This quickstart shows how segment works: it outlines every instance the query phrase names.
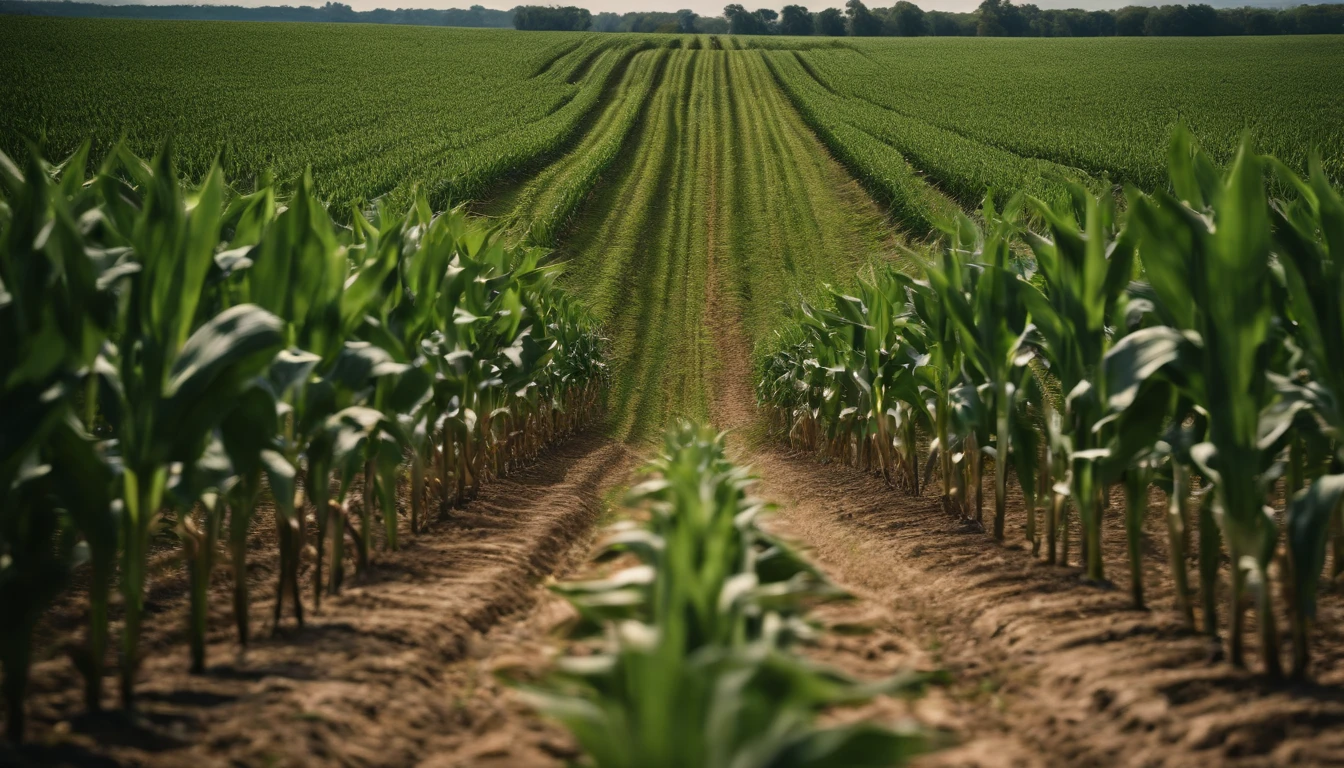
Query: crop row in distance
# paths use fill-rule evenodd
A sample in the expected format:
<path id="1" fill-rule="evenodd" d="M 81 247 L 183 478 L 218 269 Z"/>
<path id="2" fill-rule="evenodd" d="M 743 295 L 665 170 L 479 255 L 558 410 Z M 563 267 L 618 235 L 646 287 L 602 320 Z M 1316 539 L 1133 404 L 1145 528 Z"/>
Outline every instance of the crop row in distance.
<path id="1" fill-rule="evenodd" d="M 724 208 L 724 239 L 717 245 L 728 291 L 735 302 L 748 342 L 774 330 L 788 303 L 802 296 L 814 296 L 823 284 L 845 277 L 857 269 L 896 258 L 896 243 L 883 213 L 826 150 L 791 105 L 758 53 L 745 52 L 725 54 L 726 78 L 733 87 L 729 118 L 733 131 L 722 146 L 724 169 L 722 189 L 716 198 Z"/>
<path id="2" fill-rule="evenodd" d="M 148 155 L 170 136 L 183 173 L 200 179 L 218 156 L 229 178 L 245 184 L 268 174 L 287 182 L 311 167 L 319 193 L 338 208 L 387 196 L 400 208 L 409 203 L 413 184 L 428 185 L 438 205 L 481 194 L 499 179 L 560 151 L 581 131 L 610 83 L 621 75 L 633 51 L 672 39 L 482 30 L 172 22 L 2 18 L 0 30 L 11 43 L 0 51 L 0 148 L 21 156 L 26 138 L 41 141 L 51 155 L 60 156 L 91 139 L 96 157 L 121 139 L 133 150 Z"/>
<path id="3" fill-rule="evenodd" d="M 704 46 L 672 51 L 608 174 L 576 216 L 577 224 L 561 242 L 558 257 L 567 263 L 562 280 L 605 325 L 612 340 L 614 379 L 610 404 L 614 433 L 625 438 L 650 437 L 676 416 L 707 417 L 725 354 L 718 322 L 739 319 L 749 340 L 775 326 L 789 301 L 892 255 L 894 243 L 882 212 L 827 153 L 793 109 L 757 53 Z M 522 189 L 487 212 L 516 220 L 518 232 L 555 212 L 544 201 L 573 199 L 592 164 L 604 163 L 632 95 L 619 96 L 575 150 Z"/>
<path id="4" fill-rule="evenodd" d="M 899 225 L 907 231 L 919 235 L 933 233 L 938 216 L 956 213 L 957 205 L 924 180 L 900 151 L 846 120 L 844 114 L 844 100 L 827 91 L 808 71 L 791 51 L 780 55 L 766 54 L 766 60 L 782 88 L 789 94 L 794 106 L 834 155 L 862 180 L 874 196 L 886 205 Z"/>
<path id="5" fill-rule="evenodd" d="M 630 437 L 649 437 L 677 416 L 704 418 L 708 415 L 708 394 L 703 384 L 710 351 L 704 332 L 703 302 L 706 262 L 703 208 L 691 209 L 686 200 L 706 179 L 696 137 L 718 129 L 715 120 L 708 118 L 703 100 L 692 96 L 708 93 L 697 81 L 706 75 L 702 56 L 696 51 L 673 52 L 655 98 L 650 103 L 628 172 L 615 183 L 619 189 L 593 210 L 604 217 L 603 226 L 575 238 L 573 285 L 611 334 L 613 368 L 617 372 L 609 400 L 615 433 Z M 582 275 L 598 272 L 602 277 L 592 285 Z"/>
<path id="6" fill-rule="evenodd" d="M 666 47 L 636 52 L 618 83 L 611 90 L 590 126 L 572 150 L 546 164 L 533 175 L 520 181 L 515 189 L 495 189 L 490 201 L 479 210 L 482 214 L 504 221 L 509 239 L 545 246 L 554 246 L 561 232 L 590 193 L 601 175 L 611 167 L 634 128 L 650 96 L 660 81 L 669 53 Z"/>
<path id="7" fill-rule="evenodd" d="M 1174 120 L 1184 119 L 1214 156 L 1225 159 L 1243 127 L 1250 126 L 1261 145 L 1301 171 L 1307 146 L 1320 146 L 1328 173 L 1344 171 L 1344 86 L 1328 75 L 1344 65 L 1336 38 L 1177 40 L 828 40 L 715 36 L 619 35 L 293 24 L 266 26 L 212 22 L 155 22 L 5 17 L 0 27 L 10 44 L 0 52 L 0 149 L 20 154 L 25 137 L 41 138 L 55 156 L 92 137 L 96 153 L 124 136 L 131 148 L 147 155 L 171 135 L 184 172 L 198 179 L 218 154 L 229 177 L 244 183 L 268 171 L 284 182 L 311 165 L 319 192 L 338 206 L 388 195 L 401 206 L 415 183 L 430 184 L 436 205 L 487 196 L 501 178 L 538 169 L 582 135 L 639 47 L 677 47 L 704 51 L 768 47 L 771 66 L 811 125 L 912 231 L 927 231 L 938 202 L 918 183 L 925 180 L 966 207 L 974 207 L 985 187 L 1052 195 L 1064 180 L 1109 178 L 1149 189 L 1162 184 L 1162 138 Z"/>
<path id="8" fill-rule="evenodd" d="M 845 120 L 889 142 L 952 195 L 974 206 L 986 185 L 1001 191 L 1032 187 L 1031 163 L 1040 161 L 1046 179 L 1060 167 L 1081 179 L 1088 175 L 1154 190 L 1166 183 L 1166 138 L 1173 123 L 1184 121 L 1215 160 L 1229 162 L 1242 132 L 1249 128 L 1259 146 L 1303 173 L 1310 147 L 1321 149 L 1326 172 L 1337 179 L 1344 174 L 1344 83 L 1334 74 L 1344 70 L 1344 46 L 1336 35 L 1294 39 L 1270 38 L 1062 40 L 882 39 L 848 41 L 847 46 L 814 48 L 797 54 L 826 89 L 860 115 L 845 112 Z M 874 131 L 872 119 L 890 134 Z M 873 117 L 873 109 L 887 113 L 884 119 Z"/>

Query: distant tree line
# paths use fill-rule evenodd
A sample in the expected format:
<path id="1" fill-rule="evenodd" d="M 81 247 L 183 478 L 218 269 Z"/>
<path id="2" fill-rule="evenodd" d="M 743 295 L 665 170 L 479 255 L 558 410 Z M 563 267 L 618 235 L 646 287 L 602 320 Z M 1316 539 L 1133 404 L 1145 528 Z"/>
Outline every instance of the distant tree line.
<path id="1" fill-rule="evenodd" d="M 1010 0 L 984 0 L 973 13 L 926 11 L 906 0 L 900 0 L 889 8 L 869 8 L 860 0 L 848 0 L 843 11 L 832 7 L 815 13 L 800 5 L 786 5 L 780 13 L 768 8 L 750 11 L 738 3 L 725 6 L 723 18 L 730 34 L 754 35 L 899 36 L 1071 37 L 1130 36 L 1204 36 L 1344 33 L 1344 4 L 1306 5 L 1281 9 L 1241 8 L 1216 9 L 1206 4 L 1125 7 L 1117 10 L 1042 9 L 1033 4 L 1014 5 Z M 691 16 L 690 26 L 700 32 L 703 20 Z"/>
<path id="2" fill-rule="evenodd" d="M 724 34 L 728 33 L 728 23 L 723 17 L 702 17 L 687 9 L 674 12 L 629 12 L 622 14 L 605 12 L 595 15 L 592 30 L 599 32 L 672 33 L 683 33 Z"/>
<path id="3" fill-rule="evenodd" d="M 42 0 L 0 0 L 0 15 L 15 15 L 172 20 L 332 22 L 394 24 L 437 26 L 505 28 L 514 25 L 511 12 L 490 9 L 475 4 L 468 9 L 377 9 L 369 11 L 355 11 L 349 4 L 329 2 L 320 7 L 296 6 L 245 7 L 221 5 L 108 5 L 97 3 Z"/>
<path id="4" fill-rule="evenodd" d="M 1280 9 L 1246 7 L 1217 9 L 1205 4 L 1125 7 L 1117 10 L 1042 9 L 1033 4 L 1014 5 L 1010 0 L 984 0 L 973 13 L 926 11 L 908 0 L 900 0 L 888 8 L 869 8 L 860 0 L 848 0 L 843 10 L 831 7 L 815 13 L 800 5 L 785 5 L 780 12 L 770 9 L 749 10 L 741 4 L 727 5 L 722 17 L 702 17 L 689 10 L 665 12 L 598 13 L 593 19 L 591 30 L 599 32 L 736 34 L 741 35 L 1076 37 L 1123 36 L 1204 36 L 1344 33 L 1344 4 L 1306 5 Z"/>
<path id="5" fill-rule="evenodd" d="M 1117 10 L 1042 9 L 1033 4 L 1016 5 L 1009 0 L 985 0 L 971 13 L 926 11 L 906 0 L 900 0 L 889 8 L 869 8 L 860 0 L 848 0 L 844 9 L 828 8 L 815 13 L 800 5 L 786 5 L 779 13 L 769 8 L 750 11 L 738 3 L 726 6 L 722 17 L 702 17 L 687 9 L 671 12 L 591 13 L 583 8 L 568 7 L 519 6 L 508 12 L 473 5 L 466 9 L 380 9 L 358 12 L 346 3 L 328 2 L 321 6 L 124 5 L 48 0 L 0 0 L 0 14 L 43 16 L 193 20 L 344 22 L 470 27 L 515 27 L 519 29 L 586 30 L 605 32 L 740 34 L 745 35 L 897 36 L 987 36 L 1036 37 L 1272 35 L 1279 34 L 1344 34 L 1344 4 L 1305 5 L 1280 9 L 1246 7 L 1218 9 L 1206 4 L 1125 7 Z"/>
<path id="6" fill-rule="evenodd" d="M 513 25 L 518 30 L 587 31 L 592 25 L 592 13 L 586 9 L 572 6 L 561 7 L 557 6 L 518 6 L 513 11 Z"/>

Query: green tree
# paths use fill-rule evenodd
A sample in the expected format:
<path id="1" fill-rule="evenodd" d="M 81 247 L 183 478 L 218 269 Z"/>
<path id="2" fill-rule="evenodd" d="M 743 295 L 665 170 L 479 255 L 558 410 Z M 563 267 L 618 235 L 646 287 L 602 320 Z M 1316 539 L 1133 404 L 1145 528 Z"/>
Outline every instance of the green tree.
<path id="1" fill-rule="evenodd" d="M 797 5 L 787 5 L 783 8 L 778 28 L 780 34 L 800 36 L 813 34 L 814 25 L 813 14 L 809 12 L 807 8 Z"/>
<path id="2" fill-rule="evenodd" d="M 846 4 L 846 12 L 850 34 L 857 36 L 880 36 L 882 23 L 860 0 L 849 0 Z"/>
<path id="3" fill-rule="evenodd" d="M 1115 13 L 1116 25 L 1116 34 L 1123 36 L 1142 36 L 1145 31 L 1145 24 L 1152 8 L 1140 6 L 1126 6 Z"/>
<path id="4" fill-rule="evenodd" d="M 757 10 L 755 14 L 759 20 L 760 26 L 760 34 L 773 34 L 777 33 L 777 22 L 780 14 L 772 9 L 763 8 Z"/>
<path id="5" fill-rule="evenodd" d="M 977 9 L 978 20 L 976 28 L 976 36 L 988 36 L 997 37 L 1006 35 L 1006 31 L 1001 19 L 1001 5 L 1000 0 L 984 0 Z"/>
<path id="6" fill-rule="evenodd" d="M 833 8 L 828 8 L 816 14 L 815 18 L 816 34 L 824 36 L 846 36 L 845 18 L 839 9 Z"/>
<path id="7" fill-rule="evenodd" d="M 740 35 L 755 35 L 764 33 L 764 22 L 759 14 L 748 11 L 741 4 L 732 4 L 724 7 L 724 15 L 729 25 L 729 34 Z"/>
<path id="8" fill-rule="evenodd" d="M 928 33 L 924 10 L 906 0 L 899 0 L 887 15 L 887 25 L 891 34 L 898 36 L 922 36 Z"/>
<path id="9" fill-rule="evenodd" d="M 565 7 L 519 6 L 514 10 L 514 27 L 520 30 L 540 30 L 587 31 L 592 24 L 592 16 L 589 10 L 571 6 Z"/>

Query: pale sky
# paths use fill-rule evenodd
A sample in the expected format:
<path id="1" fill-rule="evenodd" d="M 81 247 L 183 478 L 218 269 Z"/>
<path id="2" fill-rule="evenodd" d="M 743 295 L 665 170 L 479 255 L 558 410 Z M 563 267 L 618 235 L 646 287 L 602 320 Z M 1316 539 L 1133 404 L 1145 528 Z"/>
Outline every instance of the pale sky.
<path id="1" fill-rule="evenodd" d="M 391 3 L 405 7 L 464 8 L 474 4 L 506 10 L 520 4 L 573 5 L 586 8 L 595 14 L 606 11 L 621 13 L 633 11 L 673 11 L 687 7 L 701 15 L 720 16 L 724 6 L 737 1 L 749 9 L 770 8 L 778 10 L 787 4 L 800 4 L 815 12 L 829 7 L 844 8 L 845 0 L 763 0 L 755 3 L 748 0 L 611 0 L 513 0 L 507 4 L 488 0 L 339 0 L 361 10 L 386 7 Z M 1070 8 L 1113 9 L 1131 5 L 1159 5 L 1177 3 L 1205 2 L 1216 7 L 1296 5 L 1300 2 L 1328 2 L 1332 0 L 1012 0 L 1018 4 L 1033 3 L 1043 9 Z M 983 0 L 911 0 L 922 9 L 961 12 L 973 11 Z M 248 0 L 263 5 L 288 3 L 293 5 L 310 4 L 319 5 L 326 0 Z M 896 0 L 864 0 L 869 7 L 891 7 Z M 238 0 L 203 0 L 207 2 L 238 2 Z M 190 0 L 171 0 L 175 2 L 186 2 Z"/>
<path id="2" fill-rule="evenodd" d="M 335 0 L 347 3 L 357 10 L 371 10 L 377 8 L 466 8 L 474 4 L 505 11 L 520 4 L 573 5 L 586 8 L 595 14 L 607 11 L 618 13 L 634 11 L 674 11 L 686 7 L 703 16 L 721 16 L 723 7 L 734 0 L 508 0 L 504 3 L 497 0 Z M 327 0 L 92 0 L 112 4 L 197 4 L 254 6 L 303 5 L 320 6 Z M 1020 4 L 1032 2 L 1042 8 L 1081 8 L 1092 9 L 1117 8 L 1129 5 L 1157 5 L 1174 2 L 1197 2 L 1201 0 L 1014 0 Z M 759 2 L 735 0 L 750 9 L 771 8 L 778 10 L 785 4 L 798 3 L 815 12 L 831 6 L 843 9 L 845 0 L 763 0 Z M 982 0 L 912 0 L 924 10 L 967 12 L 975 9 Z M 1252 5 L 1260 6 L 1293 5 L 1298 0 L 1202 0 L 1216 7 Z M 896 0 L 864 0 L 869 7 L 890 7 Z M 1309 2 L 1319 2 L 1323 0 L 1305 0 Z"/>

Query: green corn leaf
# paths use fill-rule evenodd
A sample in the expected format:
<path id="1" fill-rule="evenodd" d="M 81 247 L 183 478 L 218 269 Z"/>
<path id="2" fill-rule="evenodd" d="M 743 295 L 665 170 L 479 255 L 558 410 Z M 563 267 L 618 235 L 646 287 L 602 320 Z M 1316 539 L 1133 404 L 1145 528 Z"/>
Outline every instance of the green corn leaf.
<path id="1" fill-rule="evenodd" d="M 166 400 L 155 422 L 161 436 L 158 440 L 159 450 L 197 440 L 212 426 L 218 423 L 235 397 L 257 376 L 265 371 L 283 344 L 280 321 L 269 313 L 250 305 L 240 305 L 225 311 L 210 320 L 191 336 L 174 364 L 165 393 Z"/>
<path id="2" fill-rule="evenodd" d="M 1332 517 L 1337 511 L 1344 496 L 1344 473 L 1318 477 L 1309 487 L 1294 494 L 1288 508 L 1287 537 L 1293 565 L 1294 590 L 1306 616 L 1314 617 L 1320 575 L 1325 563 L 1326 530 Z"/>

